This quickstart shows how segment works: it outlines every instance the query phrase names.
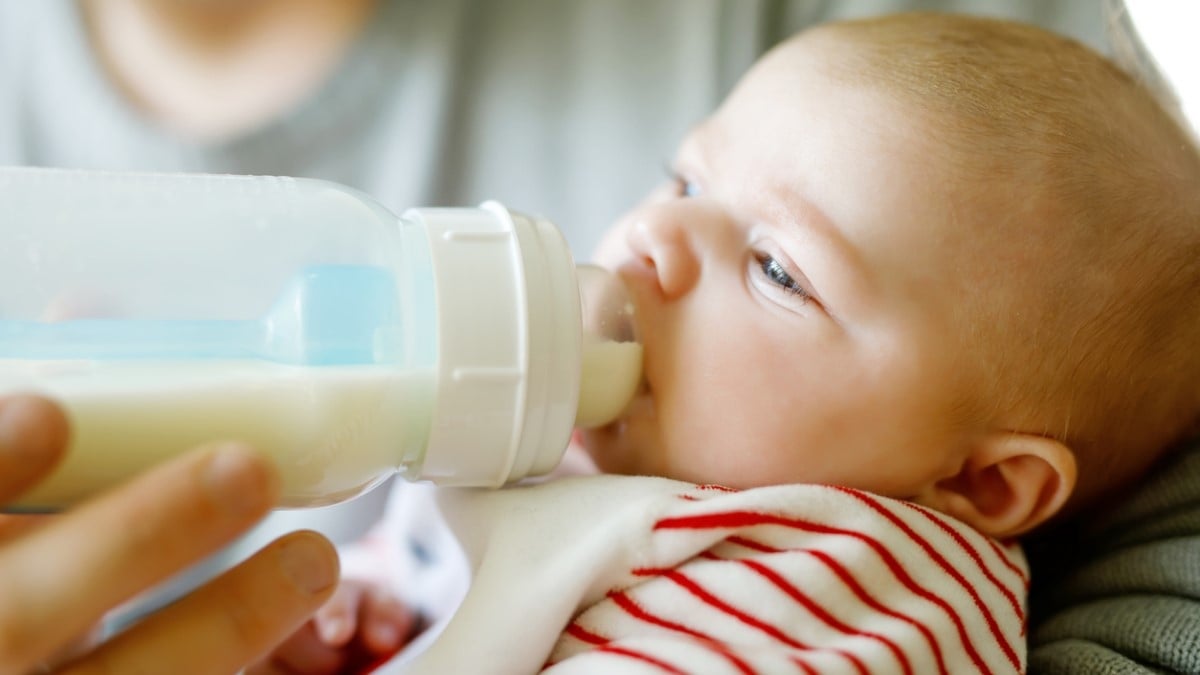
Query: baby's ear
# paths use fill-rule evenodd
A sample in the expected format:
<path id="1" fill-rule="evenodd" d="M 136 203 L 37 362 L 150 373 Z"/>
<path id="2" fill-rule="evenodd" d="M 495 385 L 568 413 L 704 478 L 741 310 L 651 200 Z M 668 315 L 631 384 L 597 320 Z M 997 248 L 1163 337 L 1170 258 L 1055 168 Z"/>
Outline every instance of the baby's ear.
<path id="1" fill-rule="evenodd" d="M 995 538 L 1005 539 L 1022 534 L 1041 524 L 1060 510 L 1074 489 L 1076 478 L 1075 455 L 1063 444 L 1053 439 L 1037 435 L 1009 432 L 996 432 L 985 438 L 972 449 L 957 474 L 939 481 L 917 497 L 916 501 L 954 517 Z"/>

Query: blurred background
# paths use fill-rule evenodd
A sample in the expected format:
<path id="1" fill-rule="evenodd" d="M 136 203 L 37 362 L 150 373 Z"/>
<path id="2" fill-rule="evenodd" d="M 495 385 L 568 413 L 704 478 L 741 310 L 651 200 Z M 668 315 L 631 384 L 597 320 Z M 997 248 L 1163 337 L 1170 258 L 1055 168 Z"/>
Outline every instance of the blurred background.
<path id="1" fill-rule="evenodd" d="M 1200 4 L 1192 2 L 1172 2 L 1168 0 L 1125 0 L 1125 3 L 1115 3 L 1112 11 L 1118 26 L 1126 25 L 1124 30 L 1118 28 L 1112 40 L 1119 58 L 1138 72 L 1157 82 L 1166 89 L 1194 130 L 1200 127 L 1200 47 L 1193 36 L 1193 30 L 1200 25 Z"/>

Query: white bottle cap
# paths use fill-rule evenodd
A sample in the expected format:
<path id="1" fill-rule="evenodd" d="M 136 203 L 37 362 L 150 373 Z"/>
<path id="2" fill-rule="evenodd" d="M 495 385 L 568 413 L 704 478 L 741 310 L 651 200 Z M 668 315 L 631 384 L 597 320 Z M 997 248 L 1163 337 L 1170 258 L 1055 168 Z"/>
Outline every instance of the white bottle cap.
<path id="1" fill-rule="evenodd" d="M 430 246 L 438 316 L 436 383 L 427 448 L 422 465 L 409 468 L 409 479 L 431 480 L 441 485 L 498 486 L 527 475 L 547 472 L 557 464 L 568 443 L 577 408 L 580 387 L 581 309 L 574 262 L 565 240 L 555 226 L 545 220 L 513 212 L 495 202 L 485 202 L 480 208 L 412 209 L 402 218 L 425 225 Z"/>

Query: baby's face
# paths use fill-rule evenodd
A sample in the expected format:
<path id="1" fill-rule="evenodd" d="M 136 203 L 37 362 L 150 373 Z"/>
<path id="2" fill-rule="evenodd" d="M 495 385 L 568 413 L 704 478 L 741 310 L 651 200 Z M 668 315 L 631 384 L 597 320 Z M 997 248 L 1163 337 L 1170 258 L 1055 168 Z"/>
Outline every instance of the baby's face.
<path id="1" fill-rule="evenodd" d="M 937 151 L 938 137 L 881 92 L 846 85 L 827 76 L 819 53 L 793 46 L 757 66 L 722 108 L 687 137 L 674 164 L 680 178 L 662 186 L 611 230 L 598 252 L 598 262 L 618 270 L 630 287 L 645 348 L 646 385 L 622 420 L 584 434 L 583 443 L 603 471 L 657 475 L 741 487 L 792 482 L 835 483 L 908 498 L 930 479 L 953 474 L 973 431 L 951 422 L 962 384 L 957 377 L 959 289 L 969 286 L 965 241 L 975 224 L 967 208 L 975 203 Z"/>

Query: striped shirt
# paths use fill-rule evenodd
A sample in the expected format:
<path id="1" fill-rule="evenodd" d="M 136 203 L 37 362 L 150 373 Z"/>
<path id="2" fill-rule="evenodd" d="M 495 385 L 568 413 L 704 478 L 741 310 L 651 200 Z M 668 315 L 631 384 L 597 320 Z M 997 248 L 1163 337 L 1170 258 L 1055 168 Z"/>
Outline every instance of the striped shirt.
<path id="1" fill-rule="evenodd" d="M 739 491 L 656 478 L 591 476 L 499 491 L 452 490 L 439 492 L 442 510 L 467 556 L 472 579 L 462 603 L 410 654 L 378 672 L 431 673 L 449 672 L 578 674 L 583 673 L 871 673 L 940 674 L 1024 672 L 1025 659 L 1025 601 L 1029 575 L 1019 546 L 1001 544 L 942 514 L 912 504 L 846 488 L 809 485 L 778 486 Z"/>

